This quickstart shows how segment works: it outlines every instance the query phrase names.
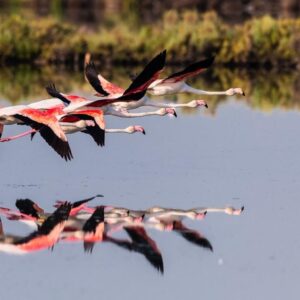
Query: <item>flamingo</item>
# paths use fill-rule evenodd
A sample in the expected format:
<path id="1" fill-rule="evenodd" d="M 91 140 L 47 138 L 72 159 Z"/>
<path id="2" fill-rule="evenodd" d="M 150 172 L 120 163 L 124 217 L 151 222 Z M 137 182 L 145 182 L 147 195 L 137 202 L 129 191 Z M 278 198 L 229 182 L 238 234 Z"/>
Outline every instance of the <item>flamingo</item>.
<path id="1" fill-rule="evenodd" d="M 86 130 L 88 126 L 95 126 L 95 122 L 88 120 L 77 120 L 76 122 L 76 118 L 71 119 L 74 122 L 64 122 L 60 121 L 59 124 L 64 132 L 65 134 L 69 134 L 77 132 L 82 132 Z M 125 128 L 106 128 L 104 129 L 105 133 L 124 133 L 131 134 L 135 133 L 140 132 L 145 135 L 146 133 L 145 129 L 142 126 L 138 125 L 133 125 Z M 0 138 L 0 142 L 7 142 L 15 140 L 25 136 L 31 135 L 32 136 L 38 131 L 35 129 L 31 129 L 29 130 L 19 134 L 2 138 Z"/>
<path id="2" fill-rule="evenodd" d="M 1 225 L 0 247 L 0 251 L 6 252 L 14 254 L 21 254 L 53 247 L 57 242 L 59 238 L 60 234 L 63 230 L 70 213 L 71 207 L 70 203 L 65 203 L 58 208 L 55 212 L 48 217 L 38 230 L 32 233 L 25 237 L 9 235 L 4 234 L 2 224 Z"/>
<path id="3" fill-rule="evenodd" d="M 204 100 L 193 100 L 189 102 L 184 104 L 164 103 L 158 103 L 150 99 L 146 96 L 137 101 L 131 102 L 119 102 L 112 104 L 114 110 L 129 110 L 137 108 L 143 106 L 148 106 L 166 108 L 173 108 L 188 107 L 192 108 L 204 106 L 207 108 L 208 106 Z M 100 96 L 101 94 L 100 92 L 104 90 L 111 96 L 119 95 L 125 90 L 111 83 L 110 83 L 99 74 L 98 73 L 93 62 L 90 62 L 85 69 L 85 73 L 86 77 L 91 85 L 97 91 L 96 96 Z M 157 79 L 149 85 L 148 89 L 158 81 L 161 80 Z M 173 92 L 176 93 L 176 91 Z"/>
<path id="4" fill-rule="evenodd" d="M 88 119 L 82 113 L 78 113 L 78 110 L 87 109 L 94 107 L 98 108 L 117 102 L 138 101 L 146 92 L 147 87 L 155 80 L 157 79 L 164 66 L 165 62 L 166 51 L 163 51 L 154 58 L 150 62 L 139 75 L 122 94 L 115 97 L 105 97 L 99 100 L 93 101 L 89 101 L 85 98 L 73 95 L 66 97 L 57 92 L 54 85 L 49 85 L 47 88 L 48 93 L 53 97 L 58 99 L 48 99 L 33 103 L 28 106 L 17 106 L 0 109 L 0 124 L 7 125 L 19 123 L 29 125 L 35 130 L 39 130 L 42 136 L 57 153 L 67 160 L 72 159 L 72 154 L 64 133 L 60 130 L 57 121 L 53 118 L 68 113 L 73 113 L 76 109 L 76 118 L 79 114 L 81 119 Z M 104 145 L 104 141 L 97 137 L 99 145 Z M 150 115 L 154 113 L 140 113 L 136 116 Z M 162 115 L 169 113 L 160 111 L 155 114 Z M 28 114 L 25 116 L 21 115 L 24 111 Z M 53 133 L 59 138 L 54 139 Z M 102 130 L 101 134 L 104 138 L 103 130 L 100 126 Z M 95 130 L 89 128 L 94 134 Z M 51 127 L 56 127 L 54 132 Z M 131 117 L 127 113 L 125 117 Z M 32 118 L 33 115 L 39 119 Z M 1 125 L 1 134 L 3 129 Z M 24 133 L 22 136 L 30 133 Z M 69 105 L 66 107 L 63 105 Z"/>
<path id="5" fill-rule="evenodd" d="M 240 215 L 244 210 L 244 206 L 238 209 L 230 206 L 229 207 L 219 208 L 211 208 L 207 207 L 201 208 L 194 208 L 191 210 L 200 213 L 204 211 L 208 212 L 206 213 L 211 213 L 215 212 L 224 213 L 230 215 Z"/>
<path id="6" fill-rule="evenodd" d="M 202 209 L 202 210 L 198 212 L 198 211 L 178 209 L 166 208 L 160 207 L 156 206 L 158 207 L 153 207 L 146 210 L 128 210 L 127 208 L 117 207 L 113 207 L 111 208 L 111 212 L 117 213 L 121 215 L 128 215 L 132 216 L 137 217 L 139 216 L 143 218 L 143 221 L 158 222 L 159 222 L 159 220 L 163 218 L 164 219 L 169 218 L 172 220 L 176 219 L 177 220 L 181 220 L 186 217 L 191 219 L 194 220 L 196 219 L 201 220 L 205 217 L 206 213 L 205 209 Z"/>
<path id="7" fill-rule="evenodd" d="M 73 158 L 72 153 L 69 145 L 66 136 L 59 125 L 57 118 L 57 115 L 61 114 L 63 110 L 64 105 L 59 99 L 59 103 L 56 103 L 52 108 L 44 109 L 37 109 L 24 105 L 13 106 L 0 109 L 0 123 L 4 125 L 16 124 L 23 124 L 28 125 L 39 132 L 44 140 L 63 158 L 67 161 Z M 69 100 L 65 100 L 65 103 L 69 104 L 71 102 Z"/>
<path id="8" fill-rule="evenodd" d="M 60 99 L 65 102 L 70 101 L 73 99 L 79 99 L 75 105 L 73 103 L 63 110 L 67 113 L 73 112 L 79 109 L 90 109 L 88 108 L 96 109 L 94 108 L 101 109 L 105 115 L 110 115 L 127 118 L 140 117 L 155 115 L 163 116 L 168 114 L 176 117 L 177 115 L 175 110 L 171 105 L 166 105 L 161 109 L 156 111 L 148 112 L 129 113 L 127 109 L 137 108 L 143 105 L 145 91 L 145 84 L 143 84 L 139 78 L 145 78 L 146 75 L 151 78 L 148 81 L 144 79 L 148 85 L 155 76 L 151 74 L 147 74 L 150 65 L 156 64 L 157 56 L 145 68 L 141 73 L 123 94 L 115 94 L 111 96 L 95 100 L 91 100 L 75 95 L 70 95 L 59 92 L 54 85 L 51 88 L 47 87 L 47 92 L 52 96 Z M 206 105 L 205 101 L 192 101 L 189 105 L 193 107 L 200 105 Z M 159 63 L 159 68 L 162 69 L 162 62 Z M 158 58 L 162 61 L 161 54 Z M 139 83 L 140 87 L 137 87 Z"/>
<path id="9" fill-rule="evenodd" d="M 158 79 L 151 83 L 151 84 L 148 88 L 148 92 L 153 95 L 160 96 L 168 94 L 174 94 L 186 92 L 189 93 L 193 93 L 199 95 L 224 95 L 231 96 L 235 94 L 245 95 L 241 88 L 231 88 L 225 91 L 207 91 L 193 88 L 184 82 L 190 77 L 197 75 L 206 69 L 211 66 L 214 61 L 214 57 L 210 57 L 210 58 L 194 63 L 188 66 L 184 69 L 169 76 L 163 79 Z M 103 90 L 108 94 L 122 93 L 123 89 L 105 79 L 102 75 L 98 73 L 93 62 L 86 65 L 86 69 L 85 73 L 86 77 L 95 90 L 98 92 L 96 95 L 100 95 Z"/>
<path id="10" fill-rule="evenodd" d="M 230 215 L 240 215 L 244 210 L 244 205 L 240 208 L 229 207 L 221 208 L 202 207 L 187 209 L 188 210 L 180 209 L 166 208 L 158 206 L 156 206 L 149 209 L 148 210 L 149 214 L 154 213 L 154 217 L 156 213 L 159 216 L 170 215 L 174 214 L 175 217 L 175 215 L 179 215 L 186 216 L 191 219 L 198 219 L 198 218 L 202 219 L 202 215 L 208 213 L 217 212 L 224 213 Z"/>

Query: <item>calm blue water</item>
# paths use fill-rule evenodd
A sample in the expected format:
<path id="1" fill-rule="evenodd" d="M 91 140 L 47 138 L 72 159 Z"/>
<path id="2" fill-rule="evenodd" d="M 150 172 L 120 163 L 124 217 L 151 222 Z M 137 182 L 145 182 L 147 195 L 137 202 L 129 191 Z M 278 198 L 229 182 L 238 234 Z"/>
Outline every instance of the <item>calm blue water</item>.
<path id="1" fill-rule="evenodd" d="M 108 127 L 125 127 L 132 124 L 145 126 L 148 135 L 136 135 L 107 134 L 106 147 L 99 149 L 87 135 L 76 134 L 69 137 L 75 160 L 66 163 L 38 137 L 31 143 L 28 138 L 0 145 L 1 187 L 0 205 L 13 207 L 16 199 L 30 197 L 49 211 L 53 202 L 58 199 L 76 200 L 99 193 L 105 194 L 102 203 L 138 209 L 158 205 L 177 208 L 187 208 L 197 206 L 245 206 L 245 213 L 239 217 L 210 213 L 204 221 L 185 223 L 201 231 L 210 241 L 214 247 L 213 253 L 190 244 L 174 233 L 149 231 L 150 236 L 156 240 L 164 258 L 165 272 L 163 276 L 151 267 L 141 255 L 128 252 L 107 243 L 97 244 L 92 255 L 83 254 L 82 245 L 57 244 L 53 252 L 44 251 L 24 256 L 12 256 L 0 254 L 1 267 L 0 274 L 0 299 L 40 299 L 42 294 L 43 299 L 130 299 L 138 297 L 145 299 L 177 299 L 181 298 L 226 299 L 294 299 L 299 292 L 298 283 L 300 272 L 299 200 L 300 190 L 300 141 L 299 137 L 300 119 L 298 112 L 277 110 L 267 114 L 251 109 L 243 102 L 238 102 L 233 98 L 218 107 L 216 114 L 212 116 L 200 110 L 195 115 L 184 115 L 179 112 L 177 120 L 166 117 L 153 117 L 132 120 L 107 117 Z M 6 231 L 13 233 L 25 233 L 29 230 L 23 225 L 4 220 Z M 25 129 L 15 126 L 5 128 L 5 135 L 15 134 Z"/>

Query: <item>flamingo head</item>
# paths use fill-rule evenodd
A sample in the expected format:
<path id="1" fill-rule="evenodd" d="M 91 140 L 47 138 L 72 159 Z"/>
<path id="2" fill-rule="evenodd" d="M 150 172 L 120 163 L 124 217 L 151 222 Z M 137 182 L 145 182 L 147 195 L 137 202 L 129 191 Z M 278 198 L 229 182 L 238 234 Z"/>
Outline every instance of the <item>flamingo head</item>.
<path id="1" fill-rule="evenodd" d="M 231 96 L 237 94 L 245 96 L 245 95 L 244 91 L 240 88 L 231 88 L 226 91 L 226 95 Z"/>
<path id="2" fill-rule="evenodd" d="M 134 126 L 130 126 L 126 128 L 126 130 L 129 134 L 130 133 L 140 132 L 145 135 L 146 134 L 145 130 L 142 126 L 136 125 Z"/>
<path id="3" fill-rule="evenodd" d="M 243 212 L 244 208 L 244 207 L 243 205 L 240 209 L 236 209 L 232 207 L 226 207 L 225 209 L 225 213 L 231 215 L 239 215 Z"/>
<path id="4" fill-rule="evenodd" d="M 207 213 L 207 211 L 203 211 L 205 212 L 196 213 L 196 219 L 199 220 L 203 220 L 205 217 Z"/>
<path id="5" fill-rule="evenodd" d="M 195 100 L 198 107 L 199 106 L 203 106 L 207 108 L 208 108 L 208 107 L 207 103 L 203 100 Z"/>
<path id="6" fill-rule="evenodd" d="M 168 115 L 172 116 L 177 117 L 177 114 L 174 108 L 162 108 L 159 110 L 159 114 L 165 116 L 163 115 Z"/>
<path id="7" fill-rule="evenodd" d="M 190 101 L 187 105 L 189 107 L 194 108 L 203 106 L 207 108 L 208 108 L 208 107 L 207 103 L 203 100 L 194 100 Z"/>
<path id="8" fill-rule="evenodd" d="M 193 210 L 188 211 L 185 215 L 187 215 L 185 216 L 193 220 L 201 220 L 205 217 L 206 213 L 206 211 L 204 212 L 199 212 L 199 213 Z"/>

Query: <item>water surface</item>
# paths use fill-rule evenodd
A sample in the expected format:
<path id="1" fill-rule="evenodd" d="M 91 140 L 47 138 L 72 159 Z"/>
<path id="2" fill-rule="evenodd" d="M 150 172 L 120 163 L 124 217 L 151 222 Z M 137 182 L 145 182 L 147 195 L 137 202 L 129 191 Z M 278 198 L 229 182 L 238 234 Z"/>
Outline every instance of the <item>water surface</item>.
<path id="1" fill-rule="evenodd" d="M 187 208 L 197 206 L 245 206 L 245 213 L 239 217 L 211 214 L 205 220 L 186 224 L 199 230 L 208 237 L 215 249 L 212 253 L 185 242 L 177 234 L 149 231 L 151 237 L 155 239 L 164 257 L 165 272 L 163 276 L 150 267 L 141 255 L 128 253 L 109 244 L 97 244 L 92 255 L 84 255 L 81 244 L 73 246 L 58 244 L 53 252 L 47 251 L 19 257 L 0 254 L 1 262 L 0 280 L 2 284 L 0 298 L 15 299 L 24 296 L 31 299 L 52 299 L 56 297 L 60 299 L 111 299 L 141 297 L 145 299 L 197 298 L 218 299 L 222 297 L 233 299 L 273 299 L 292 298 L 299 293 L 297 284 L 300 273 L 299 249 L 300 239 L 297 230 L 299 226 L 300 163 L 299 156 L 300 143 L 299 136 L 300 121 L 297 102 L 292 94 L 287 94 L 285 105 L 276 103 L 267 112 L 253 102 L 255 85 L 248 85 L 247 98 L 213 98 L 212 103 L 218 103 L 213 111 L 198 110 L 191 114 L 179 110 L 177 120 L 166 117 L 153 117 L 127 120 L 107 117 L 108 127 L 125 127 L 132 124 L 145 126 L 148 135 L 107 135 L 106 147 L 100 150 L 87 135 L 70 135 L 70 142 L 75 159 L 66 163 L 38 137 L 32 142 L 25 138 L 9 143 L 1 144 L 0 160 L 1 170 L 1 206 L 13 207 L 15 199 L 30 197 L 49 211 L 55 199 L 75 200 L 99 193 L 106 195 L 102 203 L 130 207 L 137 209 L 156 205 Z M 20 224 L 5 221 L 6 231 L 18 233 L 28 230 Z M 5 129 L 5 135 L 15 134 L 25 128 L 11 125 Z M 77 91 L 82 89 L 71 86 L 69 90 Z M 7 97 L 2 94 L 3 103 L 7 103 Z"/>

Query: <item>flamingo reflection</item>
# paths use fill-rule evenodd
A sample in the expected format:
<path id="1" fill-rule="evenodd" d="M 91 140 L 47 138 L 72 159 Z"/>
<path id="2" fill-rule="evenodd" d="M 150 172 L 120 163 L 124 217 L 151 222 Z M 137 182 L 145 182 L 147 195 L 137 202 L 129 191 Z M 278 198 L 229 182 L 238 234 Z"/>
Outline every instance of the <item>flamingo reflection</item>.
<path id="1" fill-rule="evenodd" d="M 199 231 L 188 227 L 183 223 L 185 219 L 204 222 L 207 215 L 213 212 L 236 216 L 241 214 L 244 208 L 225 207 L 221 208 L 201 207 L 186 209 L 167 208 L 158 206 L 151 207 L 146 209 L 136 210 L 124 207 L 119 207 L 108 205 L 91 206 L 90 202 L 96 198 L 103 197 L 101 194 L 74 202 L 56 201 L 54 205 L 57 209 L 53 212 L 47 212 L 39 205 L 30 199 L 17 199 L 15 204 L 18 210 L 14 210 L 6 207 L 0 207 L 0 214 L 4 216 L 9 220 L 24 222 L 35 227 L 35 231 L 25 237 L 4 234 L 2 223 L 0 220 L 0 251 L 13 254 L 27 253 L 48 248 L 53 248 L 56 243 L 83 243 L 84 252 L 92 253 L 96 243 L 106 242 L 133 253 L 139 253 L 159 272 L 163 274 L 164 270 L 163 256 L 156 242 L 149 234 L 148 230 L 156 230 L 166 232 L 175 232 L 188 242 L 207 250 L 213 251 L 213 246 L 206 236 Z M 126 233 L 127 238 L 119 238 L 114 235 L 121 232 Z"/>

